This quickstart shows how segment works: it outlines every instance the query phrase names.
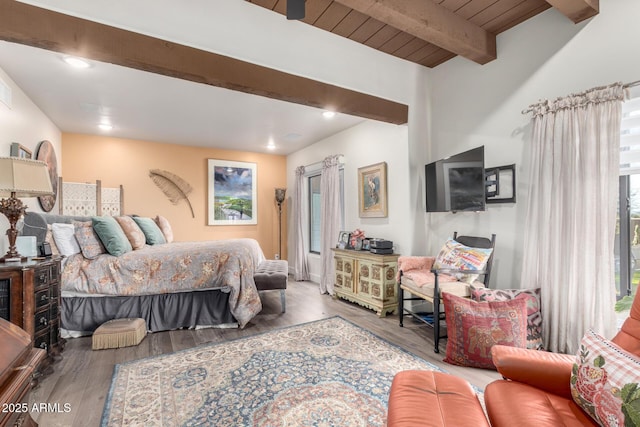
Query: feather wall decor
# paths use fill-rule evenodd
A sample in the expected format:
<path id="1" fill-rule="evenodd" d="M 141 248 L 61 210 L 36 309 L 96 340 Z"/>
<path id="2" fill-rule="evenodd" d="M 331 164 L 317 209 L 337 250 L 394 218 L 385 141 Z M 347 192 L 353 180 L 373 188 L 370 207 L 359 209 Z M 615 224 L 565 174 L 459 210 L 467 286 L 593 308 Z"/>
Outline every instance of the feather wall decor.
<path id="1" fill-rule="evenodd" d="M 173 205 L 177 205 L 182 200 L 186 201 L 191 211 L 193 219 L 195 217 L 194 212 L 191 204 L 188 198 L 189 193 L 193 190 L 190 184 L 180 177 L 168 171 L 157 169 L 149 170 L 149 176 L 158 187 L 167 197 Z"/>

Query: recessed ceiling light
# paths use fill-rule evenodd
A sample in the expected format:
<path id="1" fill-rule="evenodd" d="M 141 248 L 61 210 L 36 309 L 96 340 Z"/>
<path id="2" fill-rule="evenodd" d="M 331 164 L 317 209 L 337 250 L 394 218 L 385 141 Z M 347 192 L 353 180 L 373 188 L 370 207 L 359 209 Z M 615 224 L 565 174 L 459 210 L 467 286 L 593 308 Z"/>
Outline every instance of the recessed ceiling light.
<path id="1" fill-rule="evenodd" d="M 104 131 L 109 131 L 113 129 L 113 126 L 107 123 L 102 123 L 98 125 L 99 129 L 103 130 Z"/>
<path id="2" fill-rule="evenodd" d="M 332 111 L 325 111 L 322 113 L 324 118 L 329 119 L 334 117 L 336 113 Z"/>
<path id="3" fill-rule="evenodd" d="M 75 57 L 69 56 L 67 56 L 62 59 L 67 63 L 67 64 L 75 68 L 89 68 L 91 64 L 87 61 L 83 59 Z"/>

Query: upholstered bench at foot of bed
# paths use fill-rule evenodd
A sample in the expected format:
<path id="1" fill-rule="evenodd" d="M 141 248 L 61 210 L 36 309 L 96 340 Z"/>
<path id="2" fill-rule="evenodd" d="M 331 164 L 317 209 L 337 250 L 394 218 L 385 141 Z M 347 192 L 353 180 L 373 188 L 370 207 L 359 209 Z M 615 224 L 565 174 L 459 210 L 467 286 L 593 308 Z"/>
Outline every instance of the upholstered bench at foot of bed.
<path id="1" fill-rule="evenodd" d="M 280 290 L 281 294 L 282 313 L 286 312 L 285 297 L 285 291 L 287 287 L 288 271 L 288 262 L 285 260 L 265 260 L 259 264 L 254 274 L 254 279 L 256 287 L 258 291 L 276 290 Z"/>
<path id="2" fill-rule="evenodd" d="M 490 427 L 479 400 L 475 392 L 468 382 L 458 377 L 440 372 L 417 370 L 400 371 L 393 379 L 388 404 L 388 427 L 412 427 L 461 426 Z"/>

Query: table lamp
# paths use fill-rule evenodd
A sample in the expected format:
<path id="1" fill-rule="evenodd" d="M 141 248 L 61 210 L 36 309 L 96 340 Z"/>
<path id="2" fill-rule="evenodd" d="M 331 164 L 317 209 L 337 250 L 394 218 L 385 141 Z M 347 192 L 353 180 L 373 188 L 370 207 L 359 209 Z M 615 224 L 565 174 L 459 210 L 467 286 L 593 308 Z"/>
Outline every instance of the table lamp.
<path id="1" fill-rule="evenodd" d="M 26 211 L 26 207 L 18 197 L 30 197 L 53 194 L 52 186 L 47 165 L 44 161 L 39 161 L 15 157 L 0 157 L 0 196 L 9 198 L 0 199 L 0 213 L 6 216 L 9 221 L 10 227 L 6 232 L 10 246 L 4 257 L 0 258 L 0 262 L 20 261 L 26 258 L 20 255 L 16 248 L 16 240 L 18 233 L 16 224 Z"/>

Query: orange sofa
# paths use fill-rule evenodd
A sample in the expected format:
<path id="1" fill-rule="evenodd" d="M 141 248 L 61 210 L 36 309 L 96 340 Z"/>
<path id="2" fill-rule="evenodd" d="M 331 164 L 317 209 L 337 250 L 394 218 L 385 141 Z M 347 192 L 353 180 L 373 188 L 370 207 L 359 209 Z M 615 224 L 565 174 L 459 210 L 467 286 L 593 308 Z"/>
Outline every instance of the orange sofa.
<path id="1" fill-rule="evenodd" d="M 507 426 L 598 426 L 596 422 L 572 400 L 570 381 L 573 364 L 576 360 L 575 356 L 496 345 L 492 349 L 492 357 L 498 371 L 504 378 L 486 386 L 484 397 L 488 419 L 492 427 Z M 453 376 L 439 373 L 435 375 L 428 371 L 402 371 L 394 378 L 389 398 L 388 427 L 433 426 L 456 426 L 487 425 L 487 421 L 475 396 L 471 394 L 469 384 Z M 612 341 L 629 352 L 640 357 L 640 291 L 635 296 L 629 317 Z M 476 418 L 474 422 L 470 422 L 469 415 Z"/>

